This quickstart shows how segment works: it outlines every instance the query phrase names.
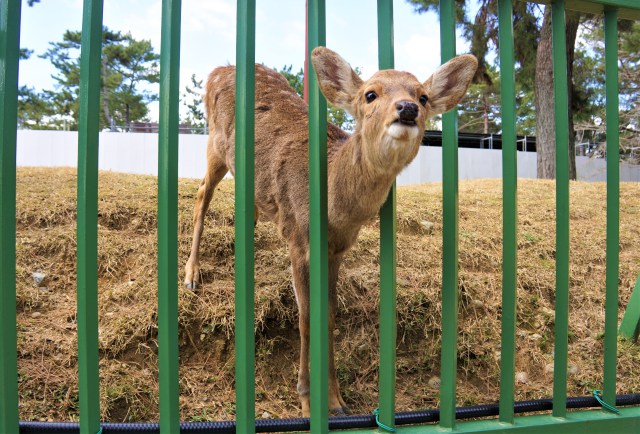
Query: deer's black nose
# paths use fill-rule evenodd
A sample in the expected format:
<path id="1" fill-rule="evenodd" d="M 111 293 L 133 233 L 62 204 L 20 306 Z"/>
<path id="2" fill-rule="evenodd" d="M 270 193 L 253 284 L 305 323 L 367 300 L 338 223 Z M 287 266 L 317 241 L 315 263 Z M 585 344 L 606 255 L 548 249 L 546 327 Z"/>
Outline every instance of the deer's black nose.
<path id="1" fill-rule="evenodd" d="M 403 100 L 396 103 L 396 108 L 401 122 L 402 121 L 415 121 L 418 115 L 419 111 L 418 105 L 408 100 Z"/>

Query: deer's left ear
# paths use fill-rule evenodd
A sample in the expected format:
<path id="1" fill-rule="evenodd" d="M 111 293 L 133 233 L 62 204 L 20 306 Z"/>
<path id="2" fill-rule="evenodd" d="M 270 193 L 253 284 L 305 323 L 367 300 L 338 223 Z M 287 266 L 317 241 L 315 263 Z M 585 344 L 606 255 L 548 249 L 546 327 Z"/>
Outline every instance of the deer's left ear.
<path id="1" fill-rule="evenodd" d="M 462 55 L 454 58 L 438 68 L 425 82 L 424 86 L 427 90 L 430 109 L 430 114 L 433 115 L 448 111 L 454 108 L 464 95 L 474 76 L 478 65 L 477 59 L 472 55 Z"/>
<path id="2" fill-rule="evenodd" d="M 358 91 L 363 82 L 357 74 L 343 58 L 333 51 L 325 47 L 317 47 L 312 51 L 311 59 L 321 91 L 329 102 L 345 110 L 353 115 L 355 110 L 355 103 Z"/>

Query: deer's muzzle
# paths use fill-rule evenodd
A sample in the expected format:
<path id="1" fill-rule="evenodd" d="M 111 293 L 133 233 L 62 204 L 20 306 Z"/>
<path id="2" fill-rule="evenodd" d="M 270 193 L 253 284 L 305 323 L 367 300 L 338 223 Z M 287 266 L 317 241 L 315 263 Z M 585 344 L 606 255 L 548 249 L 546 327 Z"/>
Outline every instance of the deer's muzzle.
<path id="1" fill-rule="evenodd" d="M 418 116 L 419 112 L 418 105 L 408 100 L 403 100 L 396 103 L 396 107 L 399 118 L 398 121 L 403 124 L 408 125 L 416 125 L 416 120 Z"/>

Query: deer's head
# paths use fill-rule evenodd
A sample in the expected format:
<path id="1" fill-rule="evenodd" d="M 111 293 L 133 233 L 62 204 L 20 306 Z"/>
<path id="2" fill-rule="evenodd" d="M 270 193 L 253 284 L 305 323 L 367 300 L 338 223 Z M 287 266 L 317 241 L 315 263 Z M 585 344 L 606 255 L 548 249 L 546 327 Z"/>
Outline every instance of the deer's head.
<path id="1" fill-rule="evenodd" d="M 313 50 L 312 61 L 321 90 L 329 102 L 345 110 L 354 117 L 356 125 L 355 134 L 361 134 L 364 144 L 364 151 L 369 159 L 377 160 L 376 164 L 395 161 L 403 167 L 415 157 L 425 129 L 427 119 L 438 114 L 448 111 L 455 107 L 466 91 L 477 69 L 477 59 L 471 55 L 464 55 L 456 57 L 440 67 L 426 81 L 421 82 L 413 75 L 407 72 L 392 70 L 377 71 L 370 79 L 363 81 L 344 59 L 334 52 L 324 47 L 318 47 Z"/>

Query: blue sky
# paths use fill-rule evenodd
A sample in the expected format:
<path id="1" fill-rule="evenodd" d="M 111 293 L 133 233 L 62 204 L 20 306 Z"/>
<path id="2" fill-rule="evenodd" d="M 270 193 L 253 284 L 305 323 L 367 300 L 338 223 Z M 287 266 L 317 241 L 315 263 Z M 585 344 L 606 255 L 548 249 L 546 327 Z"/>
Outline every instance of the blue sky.
<path id="1" fill-rule="evenodd" d="M 235 63 L 235 32 L 236 0 L 182 0 L 181 89 L 187 84 L 193 72 L 201 80 L 216 66 Z M 33 7 L 24 6 L 22 14 L 21 46 L 34 50 L 32 58 L 20 63 L 20 84 L 42 89 L 53 89 L 54 82 L 50 75 L 55 71 L 47 60 L 38 58 L 47 48 L 50 41 L 60 41 L 65 30 L 80 30 L 82 21 L 82 0 L 43 0 Z M 256 61 L 278 69 L 291 63 L 296 71 L 302 66 L 304 58 L 304 28 L 305 8 L 303 0 L 258 0 L 256 15 Z M 353 66 L 361 67 L 366 78 L 377 70 L 377 35 L 376 0 L 327 0 L 327 46 L 340 53 Z M 411 72 L 424 81 L 440 63 L 439 24 L 436 14 L 416 14 L 406 0 L 394 0 L 395 68 Z M 156 51 L 160 52 L 160 34 L 161 0 L 104 0 L 104 24 L 113 30 L 131 33 L 136 39 L 150 39 Z M 468 49 L 458 37 L 458 53 L 465 53 Z M 151 119 L 157 118 L 157 107 L 151 109 Z"/>

